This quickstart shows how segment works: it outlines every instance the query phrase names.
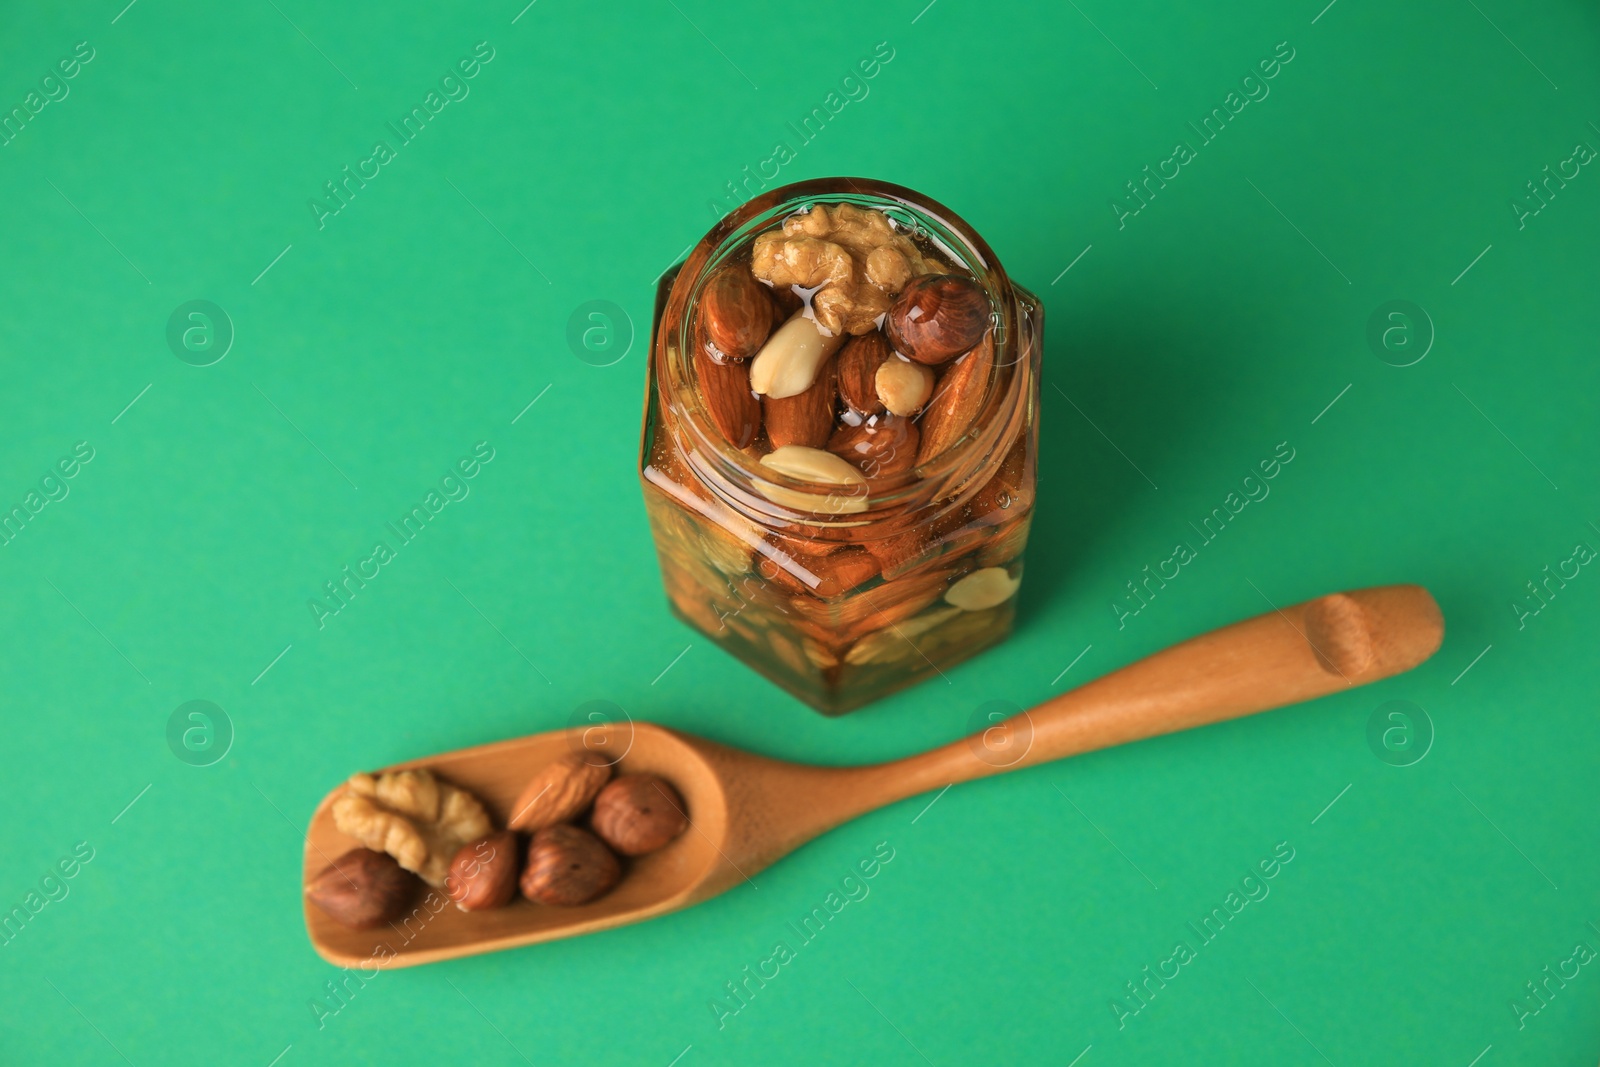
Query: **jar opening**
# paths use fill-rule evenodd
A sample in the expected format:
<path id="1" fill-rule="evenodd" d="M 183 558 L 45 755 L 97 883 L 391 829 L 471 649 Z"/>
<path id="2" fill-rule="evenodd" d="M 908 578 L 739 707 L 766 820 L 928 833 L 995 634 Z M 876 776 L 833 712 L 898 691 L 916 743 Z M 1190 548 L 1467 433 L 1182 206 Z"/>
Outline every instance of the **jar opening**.
<path id="1" fill-rule="evenodd" d="M 678 435 L 682 453 L 694 476 L 727 505 L 764 526 L 803 526 L 810 537 L 862 536 L 859 527 L 883 524 L 886 533 L 902 524 L 884 522 L 916 511 L 920 519 L 960 505 L 1012 446 L 1023 425 L 1033 391 L 1032 338 L 1018 304 L 1025 297 L 1013 288 L 989 247 L 965 222 L 941 205 L 905 188 L 871 180 L 840 178 L 802 182 L 764 193 L 724 218 L 696 245 L 672 282 L 655 338 L 658 386 L 665 401 L 677 409 L 664 431 Z M 752 448 L 739 448 L 723 434 L 709 412 L 693 358 L 695 315 L 709 283 L 719 270 L 743 256 L 757 237 L 820 205 L 846 205 L 883 213 L 893 230 L 928 250 L 927 262 L 943 259 L 949 274 L 968 274 L 988 298 L 991 320 L 983 342 L 990 364 L 969 425 L 938 452 L 898 475 L 827 483 L 773 468 Z M 793 296 L 824 337 L 830 334 L 813 303 L 818 288 L 792 287 Z M 920 420 L 932 407 L 937 395 L 910 419 Z M 979 358 L 978 350 L 953 360 Z"/>

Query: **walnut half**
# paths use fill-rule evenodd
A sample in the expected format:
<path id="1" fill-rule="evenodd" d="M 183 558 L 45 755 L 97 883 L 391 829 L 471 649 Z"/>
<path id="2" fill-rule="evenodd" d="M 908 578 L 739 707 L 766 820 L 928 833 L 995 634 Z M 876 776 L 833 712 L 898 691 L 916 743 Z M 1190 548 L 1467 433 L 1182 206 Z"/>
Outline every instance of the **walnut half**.
<path id="1" fill-rule="evenodd" d="M 444 886 L 453 857 L 464 844 L 492 833 L 493 825 L 481 802 L 469 792 L 439 780 L 425 769 L 373 774 L 355 774 L 331 808 L 337 829 L 359 840 L 367 848 L 382 851 L 435 887 Z"/>
<path id="2" fill-rule="evenodd" d="M 925 258 L 908 236 L 895 230 L 884 213 L 846 203 L 820 205 L 785 220 L 782 230 L 759 235 L 752 249 L 752 274 L 774 285 L 815 289 L 811 307 L 818 323 L 832 333 L 864 334 L 872 330 L 911 277 L 940 271 L 946 268 Z"/>

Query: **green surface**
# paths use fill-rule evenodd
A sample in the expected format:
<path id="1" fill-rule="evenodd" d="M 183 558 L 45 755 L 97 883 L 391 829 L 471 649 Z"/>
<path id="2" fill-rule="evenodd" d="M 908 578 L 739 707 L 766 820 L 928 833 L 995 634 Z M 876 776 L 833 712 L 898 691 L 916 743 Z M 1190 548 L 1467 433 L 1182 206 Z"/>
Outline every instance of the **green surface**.
<path id="1" fill-rule="evenodd" d="M 80 40 L 94 53 L 0 152 L 5 238 L 0 500 L 40 510 L 0 552 L 5 728 L 0 905 L 41 908 L 0 951 L 0 1062 L 23 1064 L 678 1063 L 923 1063 L 1594 1064 L 1600 970 L 1569 960 L 1578 942 L 1600 948 L 1600 854 L 1593 847 L 1599 573 L 1569 558 L 1600 543 L 1596 426 L 1600 180 L 1573 145 L 1600 146 L 1593 6 L 1475 2 L 1168 5 L 821 4 L 743 12 L 697 0 L 631 4 L 369 5 L 97 3 L 15 8 L 0 44 L 0 108 L 19 107 Z M 669 617 L 634 473 L 653 282 L 710 223 L 728 182 L 772 157 L 778 140 L 795 151 L 778 179 L 865 174 L 920 189 L 968 218 L 1047 308 L 1040 503 L 1016 636 L 938 681 L 837 722 L 813 714 Z M 842 828 L 713 903 L 633 929 L 377 977 L 320 1022 L 310 1004 L 339 973 L 311 953 L 299 915 L 300 836 L 316 801 L 352 769 L 556 727 L 588 699 L 765 753 L 832 764 L 896 757 L 957 737 L 987 700 L 1029 704 L 1199 631 L 1334 589 L 1397 581 L 1426 583 L 1449 620 L 1443 650 L 1414 674 L 1300 707 L 916 798 Z M 173 309 L 199 298 L 223 307 L 237 335 L 220 363 L 191 366 L 165 340 Z M 168 718 L 191 699 L 221 706 L 236 736 L 220 762 L 194 767 L 168 748 Z M 625 308 L 634 341 L 622 346 L 580 360 L 566 339 L 574 309 L 599 299 Z M 409 545 L 386 532 L 482 441 L 494 455 Z M 883 841 L 894 857 L 809 945 L 789 930 Z M 1294 458 L 1209 545 L 1192 529 L 1283 441 Z M 1294 855 L 1209 945 L 1188 931 L 1282 843 Z M 880 41 L 894 56 L 808 144 L 788 128 L 829 96 Z M 307 601 L 384 539 L 396 552 L 321 629 Z M 796 957 L 719 1028 L 711 1003 L 783 939 Z M 1184 939 L 1195 957 L 1121 1028 L 1113 1002 Z M 1194 154 L 1142 210 L 1123 219 L 1107 204 L 1185 140 Z M 1256 66 L 1293 53 L 1211 144 L 1192 131 Z M 1196 555 L 1136 616 L 1108 607 L 1181 541 Z M 1437 335 L 1426 353 L 1415 314 L 1373 349 L 1368 317 L 1396 299 L 1423 307 Z M 377 174 L 321 226 L 308 202 L 347 165 Z M 1413 745 L 1369 746 L 1368 721 L 1392 700 L 1412 702 Z M 1513 609 L 1545 566 L 1578 571 L 1535 616 Z M 463 85 L 468 89 L 405 144 L 385 125 Z M 1522 219 L 1511 205 L 1547 167 L 1578 171 Z M 465 83 L 440 81 L 482 41 L 494 56 Z M 82 841 L 93 858 L 64 883 L 40 881 Z M 1578 973 L 1536 1002 L 1525 987 L 1548 966 Z M 40 486 L 79 441 L 94 458 Z"/>

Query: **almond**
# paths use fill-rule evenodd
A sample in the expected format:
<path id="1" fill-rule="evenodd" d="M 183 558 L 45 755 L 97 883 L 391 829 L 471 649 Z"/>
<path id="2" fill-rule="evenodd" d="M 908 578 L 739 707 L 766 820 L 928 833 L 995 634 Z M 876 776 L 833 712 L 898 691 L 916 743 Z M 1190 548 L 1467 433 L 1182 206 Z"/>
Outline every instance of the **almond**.
<path id="1" fill-rule="evenodd" d="M 908 418 L 886 413 L 867 420 L 856 426 L 843 425 L 827 441 L 827 450 L 855 464 L 870 478 L 890 477 L 906 472 L 914 466 L 920 434 L 916 424 Z"/>
<path id="2" fill-rule="evenodd" d="M 945 570 L 931 570 L 907 579 L 876 584 L 864 583 L 846 596 L 822 600 L 814 596 L 793 598 L 788 604 L 794 615 L 786 624 L 811 635 L 833 647 L 841 648 L 878 629 L 899 624 L 905 619 L 938 602 L 949 582 L 952 572 Z"/>
<path id="3" fill-rule="evenodd" d="M 841 596 L 878 576 L 880 567 L 875 557 L 858 546 L 834 546 L 836 550 L 815 555 L 798 552 L 775 551 L 773 555 L 762 560 L 756 569 L 775 585 L 797 598 L 812 597 L 826 600 Z M 801 599 L 791 603 L 804 613 L 819 618 L 824 614 L 817 612 L 815 601 Z"/>
<path id="4" fill-rule="evenodd" d="M 1028 476 L 1031 470 L 1027 433 L 1019 434 L 994 475 L 973 496 L 968 504 L 971 515 L 978 521 L 990 524 L 1002 523 L 1010 516 L 1027 512 L 1033 504 L 1033 479 Z"/>
<path id="5" fill-rule="evenodd" d="M 789 562 L 777 556 L 763 556 L 756 563 L 756 573 L 787 595 L 794 596 L 804 595 L 809 588 L 803 579 L 790 569 Z"/>
<path id="6" fill-rule="evenodd" d="M 699 323 L 707 338 L 728 359 L 743 360 L 757 352 L 773 328 L 773 308 L 767 289 L 746 270 L 730 267 L 716 272 L 701 294 L 699 308 Z"/>
<path id="7" fill-rule="evenodd" d="M 753 442 L 761 426 L 761 404 L 750 388 L 750 375 L 745 366 L 739 363 L 717 363 L 703 345 L 698 343 L 694 347 L 692 359 L 699 392 L 708 415 L 719 431 L 735 448 L 744 448 Z"/>
<path id="8" fill-rule="evenodd" d="M 914 528 L 865 543 L 864 547 L 879 561 L 885 580 L 895 580 L 938 558 L 943 551 L 929 531 Z"/>
<path id="9" fill-rule="evenodd" d="M 763 421 L 770 441 L 775 448 L 793 444 L 820 449 L 827 441 L 834 424 L 836 361 L 830 358 L 826 361 L 809 388 L 794 396 L 781 398 L 770 396 L 762 398 Z"/>
<path id="10" fill-rule="evenodd" d="M 611 765 L 603 763 L 592 763 L 587 753 L 573 752 L 546 766 L 532 778 L 512 808 L 512 814 L 507 823 L 509 828 L 529 832 L 572 820 L 588 807 L 611 776 Z"/>
<path id="11" fill-rule="evenodd" d="M 794 396 L 811 387 L 823 362 L 842 345 L 844 337 L 841 333 L 825 334 L 815 321 L 802 312 L 791 318 L 770 337 L 750 365 L 749 383 L 752 390 L 759 394 L 780 398 Z"/>
<path id="12" fill-rule="evenodd" d="M 946 538 L 962 528 L 964 520 L 961 509 L 957 509 L 933 522 L 931 526 L 918 525 L 890 535 L 865 542 L 863 546 L 879 560 L 885 580 L 898 580 L 926 568 L 951 551 Z"/>
<path id="13" fill-rule="evenodd" d="M 891 358 L 882 363 L 878 368 L 874 378 L 875 390 L 883 405 L 893 414 L 905 416 L 915 415 L 926 403 L 933 391 L 935 378 L 933 371 L 927 366 L 900 358 Z"/>
<path id="14" fill-rule="evenodd" d="M 879 331 L 874 331 L 850 339 L 840 351 L 838 359 L 838 384 L 840 397 L 849 408 L 864 415 L 874 415 L 884 411 L 884 406 L 877 392 L 875 382 L 878 369 L 892 354 L 888 341 Z"/>
<path id="15" fill-rule="evenodd" d="M 917 456 L 918 466 L 944 452 L 966 433 L 982 404 L 994 359 L 993 334 L 988 332 L 977 347 L 950 366 L 943 375 L 936 392 L 921 418 L 921 439 Z"/>
<path id="16" fill-rule="evenodd" d="M 992 539 L 979 550 L 977 561 L 981 567 L 994 566 L 1009 563 L 1022 555 L 1025 550 L 1030 526 L 1030 515 L 1021 515 L 1016 519 L 996 527 Z"/>
<path id="17" fill-rule="evenodd" d="M 859 616 L 856 633 L 865 634 L 902 625 L 905 621 L 938 601 L 950 572 L 940 570 L 910 578 L 885 583 L 869 591 L 862 591 L 857 598 L 866 609 Z"/>
<path id="18" fill-rule="evenodd" d="M 853 546 L 812 562 L 812 569 L 820 580 L 819 584 L 813 591 L 816 596 L 827 598 L 836 597 L 855 589 L 880 574 L 880 568 L 876 559 L 863 548 Z"/>
<path id="19" fill-rule="evenodd" d="M 839 541 L 823 537 L 814 537 L 792 532 L 787 532 L 780 536 L 774 536 L 772 540 L 778 548 L 774 550 L 792 554 L 798 557 L 812 558 L 822 557 L 841 550 L 848 546 Z"/>

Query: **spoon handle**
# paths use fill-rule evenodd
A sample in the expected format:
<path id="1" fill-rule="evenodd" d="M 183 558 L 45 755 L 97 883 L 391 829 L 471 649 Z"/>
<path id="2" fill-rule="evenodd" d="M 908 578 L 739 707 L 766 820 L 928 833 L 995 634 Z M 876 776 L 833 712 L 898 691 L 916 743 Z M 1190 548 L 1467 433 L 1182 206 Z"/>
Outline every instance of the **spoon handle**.
<path id="1" fill-rule="evenodd" d="M 1262 614 L 1183 642 L 1056 697 L 978 733 L 929 752 L 873 768 L 882 804 L 956 782 L 1026 767 L 1072 755 L 1298 703 L 1405 672 L 1429 658 L 1443 640 L 1443 617 L 1433 597 L 1419 585 L 1394 585 L 1333 594 Z"/>

